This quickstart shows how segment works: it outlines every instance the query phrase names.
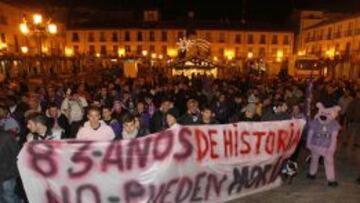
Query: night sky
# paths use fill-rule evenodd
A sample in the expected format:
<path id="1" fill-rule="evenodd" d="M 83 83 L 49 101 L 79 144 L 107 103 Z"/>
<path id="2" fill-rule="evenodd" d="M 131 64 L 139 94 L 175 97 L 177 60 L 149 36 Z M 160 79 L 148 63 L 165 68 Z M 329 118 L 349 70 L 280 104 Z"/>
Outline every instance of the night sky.
<path id="1" fill-rule="evenodd" d="M 223 0 L 219 1 L 213 0 L 13 0 L 11 1 L 34 2 L 45 5 L 44 3 L 49 5 L 54 4 L 71 7 L 85 6 L 105 10 L 128 10 L 141 11 L 144 7 L 151 8 L 160 8 L 163 19 L 175 19 L 181 17 L 186 17 L 188 11 L 193 10 L 195 14 L 195 19 L 204 20 L 216 20 L 225 19 L 234 20 L 241 19 L 244 15 L 247 22 L 256 22 L 283 23 L 288 20 L 291 12 L 295 9 L 319 9 L 329 11 L 337 11 L 349 13 L 360 11 L 360 0 Z"/>

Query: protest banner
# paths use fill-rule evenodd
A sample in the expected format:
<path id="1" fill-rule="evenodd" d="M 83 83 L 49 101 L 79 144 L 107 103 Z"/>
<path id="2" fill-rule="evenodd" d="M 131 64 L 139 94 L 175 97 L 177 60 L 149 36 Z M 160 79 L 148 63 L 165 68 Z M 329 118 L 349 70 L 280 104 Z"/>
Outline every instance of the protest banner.
<path id="1" fill-rule="evenodd" d="M 108 142 L 97 142 L 74 140 L 50 141 L 35 141 L 25 144 L 18 158 L 18 165 L 27 195 L 31 203 L 112 203 L 118 202 L 131 203 L 172 203 L 207 202 L 212 203 L 223 202 L 262 191 L 271 189 L 282 184 L 279 175 L 283 162 L 293 153 L 300 139 L 305 120 L 290 120 L 273 122 L 242 122 L 234 124 L 194 126 L 175 126 L 164 131 L 136 139 Z"/>

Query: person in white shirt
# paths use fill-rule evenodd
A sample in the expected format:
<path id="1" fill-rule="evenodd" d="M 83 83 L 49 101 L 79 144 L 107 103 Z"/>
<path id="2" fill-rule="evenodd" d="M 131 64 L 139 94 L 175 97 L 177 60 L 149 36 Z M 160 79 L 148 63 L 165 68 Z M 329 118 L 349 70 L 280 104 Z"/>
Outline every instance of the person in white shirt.
<path id="1" fill-rule="evenodd" d="M 101 116 L 101 113 L 99 108 L 95 107 L 90 107 L 87 114 L 88 121 L 86 122 L 85 122 L 84 126 L 80 128 L 76 136 L 76 139 L 81 140 L 103 141 L 109 141 L 114 140 L 115 136 L 115 135 L 111 127 L 106 124 L 105 122 L 100 120 Z"/>
<path id="2" fill-rule="evenodd" d="M 61 107 L 61 113 L 62 113 L 68 118 L 70 125 L 70 133 L 69 138 L 74 138 L 78 131 L 81 126 L 84 115 L 85 109 L 88 105 L 88 104 L 85 98 L 81 96 L 76 92 L 71 92 L 71 90 L 67 90 L 66 97 L 63 101 Z"/>

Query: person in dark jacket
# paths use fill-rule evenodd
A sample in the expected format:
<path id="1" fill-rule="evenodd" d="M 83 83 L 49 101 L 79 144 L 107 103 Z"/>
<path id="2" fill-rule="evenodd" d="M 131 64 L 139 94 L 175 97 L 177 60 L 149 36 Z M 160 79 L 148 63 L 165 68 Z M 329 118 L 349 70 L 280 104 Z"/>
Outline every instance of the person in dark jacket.
<path id="1" fill-rule="evenodd" d="M 338 95 L 336 93 L 336 88 L 331 84 L 327 84 L 324 89 L 320 92 L 319 102 L 324 103 L 322 104 L 326 107 L 330 107 L 334 106 L 338 104 Z"/>
<path id="2" fill-rule="evenodd" d="M 150 127 L 151 117 L 147 110 L 146 112 L 145 105 L 145 103 L 139 100 L 136 107 L 135 116 L 139 118 L 140 126 L 141 128 L 145 128 L 149 129 Z"/>
<path id="3" fill-rule="evenodd" d="M 18 150 L 18 146 L 16 142 L 9 133 L 3 132 L 5 131 L 0 131 L 0 153 L 1 157 L 0 162 L 0 203 L 14 203 L 19 202 L 19 198 L 17 196 L 15 192 L 16 180 L 18 176 L 17 166 L 16 165 Z"/>
<path id="4" fill-rule="evenodd" d="M 117 137 L 121 136 L 122 129 L 122 125 L 115 119 L 112 116 L 112 107 L 110 106 L 104 106 L 102 109 L 102 119 L 105 123 L 111 127 L 114 132 L 115 136 Z"/>
<path id="5" fill-rule="evenodd" d="M 210 106 L 205 106 L 202 108 L 201 115 L 201 119 L 199 123 L 200 124 L 205 125 L 209 125 L 218 124 L 218 121 L 214 119 L 214 112 L 213 114 L 212 110 Z"/>
<path id="6" fill-rule="evenodd" d="M 67 118 L 64 114 L 62 114 L 56 103 L 50 103 L 46 112 L 46 115 L 49 120 L 49 124 L 51 128 L 56 129 L 62 129 L 64 133 L 65 138 L 70 138 L 68 137 L 70 134 L 70 126 L 69 122 Z"/>
<path id="7" fill-rule="evenodd" d="M 115 100 L 113 106 L 113 118 L 117 119 L 120 124 L 122 124 L 122 122 L 125 116 L 129 114 L 129 111 L 128 111 L 120 100 Z"/>
<path id="8" fill-rule="evenodd" d="M 274 105 L 272 109 L 268 109 L 268 111 L 264 113 L 261 119 L 263 121 L 277 121 L 286 120 L 291 118 L 290 114 L 288 113 L 288 109 L 287 104 L 283 101 L 279 101 Z"/>
<path id="9" fill-rule="evenodd" d="M 226 123 L 228 122 L 229 114 L 228 105 L 227 100 L 225 94 L 221 94 L 216 102 L 215 101 L 214 108 L 215 118 L 222 124 Z"/>
<path id="10" fill-rule="evenodd" d="M 201 114 L 199 108 L 198 101 L 197 101 L 194 99 L 189 99 L 187 102 L 187 112 L 179 119 L 179 123 L 185 125 L 194 125 L 199 124 L 201 116 Z"/>
<path id="11" fill-rule="evenodd" d="M 152 133 L 157 132 L 163 130 L 167 128 L 166 122 L 166 118 L 165 116 L 167 111 L 170 110 L 171 106 L 171 104 L 170 100 L 165 98 L 161 103 L 160 108 L 156 111 L 155 112 L 152 118 L 151 123 L 150 130 Z"/>

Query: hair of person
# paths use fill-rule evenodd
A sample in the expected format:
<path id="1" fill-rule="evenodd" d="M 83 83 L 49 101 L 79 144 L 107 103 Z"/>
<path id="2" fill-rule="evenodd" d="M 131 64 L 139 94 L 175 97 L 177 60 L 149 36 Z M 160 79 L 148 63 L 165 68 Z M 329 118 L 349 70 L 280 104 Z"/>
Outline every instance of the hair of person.
<path id="1" fill-rule="evenodd" d="M 90 114 L 90 112 L 95 111 L 99 113 L 100 115 L 101 113 L 101 111 L 99 107 L 95 106 L 90 106 L 90 107 L 87 112 L 87 114 Z"/>
<path id="2" fill-rule="evenodd" d="M 163 97 L 165 98 L 162 98 L 161 103 L 162 104 L 166 102 L 171 102 L 171 99 L 167 97 Z"/>
<path id="3" fill-rule="evenodd" d="M 210 105 L 207 104 L 202 106 L 202 111 L 210 110 L 212 113 L 212 109 Z"/>
<path id="4" fill-rule="evenodd" d="M 102 107 L 102 110 L 106 109 L 110 111 L 113 109 L 113 106 L 109 105 L 106 105 Z"/>
<path id="5" fill-rule="evenodd" d="M 48 109 L 53 108 L 58 108 L 57 104 L 53 102 L 52 102 L 48 104 Z"/>
<path id="6" fill-rule="evenodd" d="M 136 121 L 136 117 L 134 115 L 130 114 L 126 114 L 123 119 L 123 123 L 127 123 L 134 122 Z"/>
<path id="7" fill-rule="evenodd" d="M 36 123 L 40 123 L 46 126 L 49 126 L 48 119 L 44 114 L 36 112 L 29 114 L 26 119 L 27 121 L 31 121 Z"/>

